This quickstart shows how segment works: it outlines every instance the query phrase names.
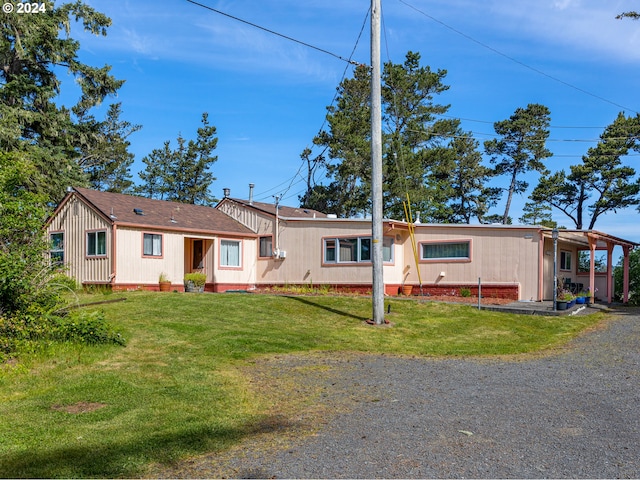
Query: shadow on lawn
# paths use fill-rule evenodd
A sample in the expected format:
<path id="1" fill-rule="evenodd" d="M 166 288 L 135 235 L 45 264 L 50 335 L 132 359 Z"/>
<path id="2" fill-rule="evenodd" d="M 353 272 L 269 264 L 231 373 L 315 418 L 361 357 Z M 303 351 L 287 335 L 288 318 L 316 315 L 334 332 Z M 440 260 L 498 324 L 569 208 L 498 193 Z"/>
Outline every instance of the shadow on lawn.
<path id="1" fill-rule="evenodd" d="M 166 466 L 174 465 L 185 457 L 225 449 L 237 443 L 247 436 L 273 430 L 290 428 L 291 424 L 285 419 L 266 416 L 254 419 L 240 428 L 198 427 L 175 434 L 171 433 L 160 433 L 145 438 L 137 437 L 130 442 L 119 444 L 106 443 L 102 444 L 88 444 L 75 447 L 58 448 L 54 445 L 43 445 L 41 449 L 34 451 L 22 452 L 0 458 L 0 478 L 85 478 L 89 477 L 108 478 L 131 478 L 144 475 L 149 465 L 155 463 Z"/>
<path id="2" fill-rule="evenodd" d="M 311 306 L 325 310 L 338 315 L 355 319 L 361 321 L 367 320 L 368 317 L 359 316 L 316 303 L 304 297 L 286 295 L 285 297 L 305 304 Z"/>

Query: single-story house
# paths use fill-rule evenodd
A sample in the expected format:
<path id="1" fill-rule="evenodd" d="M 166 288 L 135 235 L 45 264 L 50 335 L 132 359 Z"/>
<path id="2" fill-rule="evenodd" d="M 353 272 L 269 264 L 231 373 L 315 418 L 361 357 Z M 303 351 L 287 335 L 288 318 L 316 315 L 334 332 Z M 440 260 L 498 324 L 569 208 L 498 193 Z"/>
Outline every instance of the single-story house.
<path id="1" fill-rule="evenodd" d="M 369 291 L 372 284 L 371 244 L 371 219 L 345 219 L 313 210 L 257 202 L 235 198 L 226 195 L 215 208 L 187 205 L 76 188 L 68 193 L 47 223 L 47 232 L 53 243 L 52 257 L 67 265 L 69 274 L 84 284 L 99 283 L 111 285 L 115 289 L 156 289 L 160 272 L 168 273 L 176 289 L 181 289 L 184 273 L 201 270 L 207 274 L 206 291 L 220 291 L 290 285 L 328 285 L 342 290 Z M 555 241 L 551 229 L 539 226 L 424 224 L 389 219 L 384 221 L 383 274 L 386 295 L 395 295 L 404 287 L 411 286 L 414 294 L 459 294 L 464 288 L 475 294 L 480 283 L 483 295 L 527 301 L 539 301 L 553 299 L 554 269 L 553 252 L 556 251 L 556 272 L 559 284 L 574 289 L 591 289 L 601 299 L 610 301 L 613 295 L 612 270 L 614 248 L 621 247 L 625 263 L 625 300 L 628 296 L 628 255 L 636 243 L 596 231 L 560 230 Z M 598 253 L 606 255 L 605 269 L 597 270 L 603 263 L 595 261 Z"/>
<path id="2" fill-rule="evenodd" d="M 70 188 L 46 224 L 46 230 L 52 243 L 51 258 L 66 267 L 66 273 L 84 285 L 109 285 L 113 290 L 158 289 L 160 275 L 164 274 L 172 282 L 172 289 L 183 291 L 185 273 L 202 272 L 207 275 L 206 291 L 222 291 L 255 285 L 255 272 L 257 236 L 252 230 L 215 208 L 169 202 L 127 195 L 96 191 L 83 188 Z"/>

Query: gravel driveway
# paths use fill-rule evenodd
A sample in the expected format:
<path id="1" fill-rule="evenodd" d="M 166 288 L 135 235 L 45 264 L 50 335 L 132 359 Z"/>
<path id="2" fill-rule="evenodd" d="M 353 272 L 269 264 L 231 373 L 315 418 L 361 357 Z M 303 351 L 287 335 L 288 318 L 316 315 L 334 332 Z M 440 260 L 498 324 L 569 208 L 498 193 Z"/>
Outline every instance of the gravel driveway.
<path id="1" fill-rule="evenodd" d="M 227 454 L 206 456 L 165 474 L 169 476 L 265 478 L 640 478 L 640 310 L 621 310 L 611 321 L 575 340 L 566 348 L 544 356 L 494 360 L 478 359 L 435 359 L 356 355 L 337 358 L 329 354 L 275 358 L 269 368 L 301 385 L 299 394 L 304 395 L 304 382 L 311 378 L 321 393 L 319 400 L 331 413 L 320 417 L 327 421 L 310 434 L 297 436 L 284 433 L 289 428 L 295 430 L 295 421 L 288 419 L 272 429 L 282 429 L 287 440 L 273 442 L 273 433 L 267 442 L 250 442 Z"/>

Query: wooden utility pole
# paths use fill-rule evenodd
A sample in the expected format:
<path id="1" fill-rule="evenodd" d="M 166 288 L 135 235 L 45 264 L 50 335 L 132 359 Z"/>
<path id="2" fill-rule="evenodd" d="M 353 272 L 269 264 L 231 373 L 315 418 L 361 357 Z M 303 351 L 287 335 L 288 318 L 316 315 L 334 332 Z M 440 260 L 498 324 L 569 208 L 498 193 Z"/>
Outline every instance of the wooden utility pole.
<path id="1" fill-rule="evenodd" d="M 373 318 L 374 324 L 379 325 L 384 323 L 384 292 L 383 269 L 383 220 L 382 197 L 382 147 L 381 94 L 380 43 L 380 22 L 381 0 L 372 0 L 371 7 L 371 146 L 372 168 L 372 272 L 373 286 L 372 290 Z"/>

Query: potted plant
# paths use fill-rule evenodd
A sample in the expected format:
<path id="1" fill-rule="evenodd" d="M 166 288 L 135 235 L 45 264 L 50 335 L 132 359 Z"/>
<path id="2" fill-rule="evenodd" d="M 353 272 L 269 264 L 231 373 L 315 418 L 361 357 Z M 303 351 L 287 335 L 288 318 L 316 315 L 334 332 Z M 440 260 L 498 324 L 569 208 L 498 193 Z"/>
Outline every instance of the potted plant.
<path id="1" fill-rule="evenodd" d="M 573 296 L 570 292 L 565 290 L 561 290 L 557 296 L 556 306 L 557 310 L 566 310 L 571 307 L 569 305 L 573 298 Z"/>
<path id="2" fill-rule="evenodd" d="M 567 302 L 567 308 L 570 308 L 574 306 L 575 304 L 575 299 L 574 295 L 570 292 L 565 292 L 563 295 L 563 300 Z"/>
<path id="3" fill-rule="evenodd" d="M 159 274 L 159 290 L 162 292 L 169 292 L 171 289 L 171 282 L 168 278 L 167 274 L 163 272 Z"/>
<path id="4" fill-rule="evenodd" d="M 197 272 L 185 274 L 184 280 L 185 292 L 194 292 L 203 293 L 206 281 L 206 274 Z"/>
<path id="5" fill-rule="evenodd" d="M 587 293 L 583 292 L 581 292 L 576 295 L 576 304 L 582 305 L 580 304 L 585 304 L 587 300 Z"/>

